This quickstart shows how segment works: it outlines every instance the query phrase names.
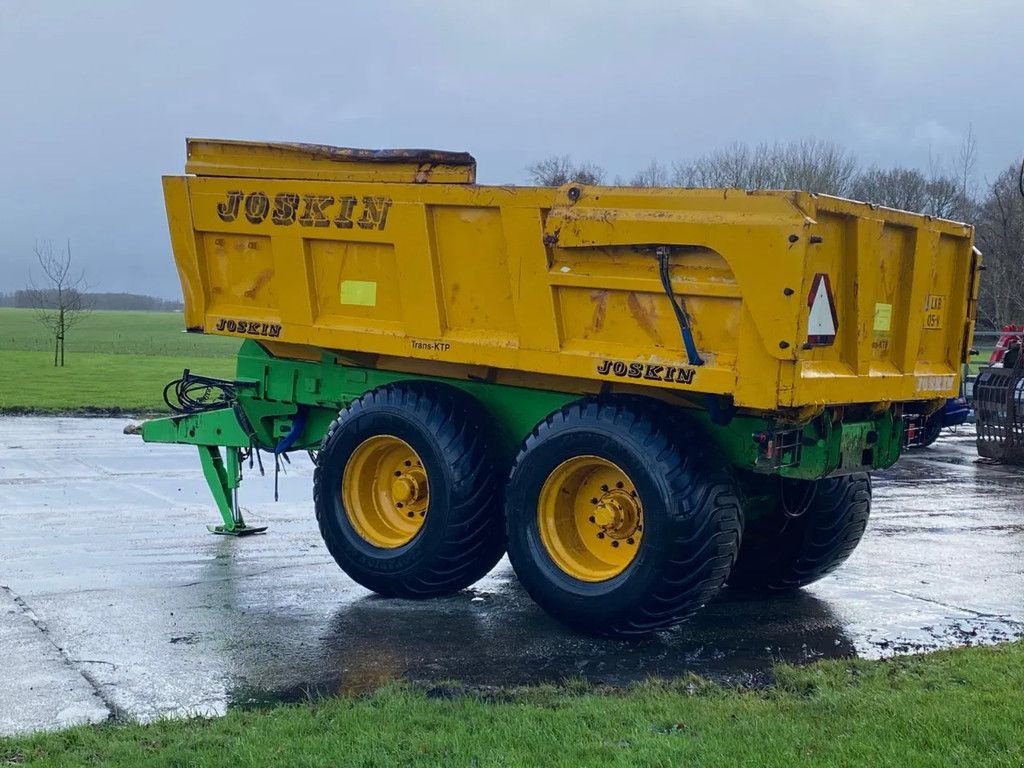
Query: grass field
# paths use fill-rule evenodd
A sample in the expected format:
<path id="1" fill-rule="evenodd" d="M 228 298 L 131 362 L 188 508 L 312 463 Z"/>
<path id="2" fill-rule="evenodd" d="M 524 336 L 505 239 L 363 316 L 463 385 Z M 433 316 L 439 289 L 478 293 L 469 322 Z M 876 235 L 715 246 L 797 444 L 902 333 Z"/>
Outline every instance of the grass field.
<path id="1" fill-rule="evenodd" d="M 800 668 L 778 667 L 776 686 L 762 691 L 728 690 L 696 679 L 650 683 L 614 693 L 589 692 L 579 688 L 539 688 L 482 698 L 445 689 L 442 699 L 421 691 L 393 687 L 362 698 L 342 698 L 255 711 L 233 711 L 221 719 L 87 727 L 0 742 L 0 763 L 48 766 L 282 766 L 347 765 L 370 766 L 780 766 L 1020 766 L 1024 757 L 1024 644 L 965 649 L 883 662 L 831 661 Z"/>
<path id="2" fill-rule="evenodd" d="M 168 381 L 180 375 L 185 366 L 209 375 L 232 377 L 239 342 L 228 338 L 184 333 L 181 313 L 125 312 L 93 312 L 67 334 L 65 368 L 53 368 L 52 340 L 30 310 L 0 309 L 0 410 L 64 411 L 95 408 L 104 410 L 118 408 L 130 411 L 163 411 L 162 390 Z"/>
<path id="3" fill-rule="evenodd" d="M 992 352 L 995 347 L 994 343 L 987 346 L 979 346 L 976 342 L 975 347 L 977 353 L 971 356 L 969 367 L 970 375 L 976 375 L 980 367 L 987 366 Z"/>

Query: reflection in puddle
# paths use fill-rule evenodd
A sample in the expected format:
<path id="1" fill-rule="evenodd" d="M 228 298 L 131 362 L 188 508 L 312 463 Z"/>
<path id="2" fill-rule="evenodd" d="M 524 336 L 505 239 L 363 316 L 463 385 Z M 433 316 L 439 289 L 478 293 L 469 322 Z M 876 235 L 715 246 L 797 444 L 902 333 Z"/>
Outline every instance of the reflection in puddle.
<path id="1" fill-rule="evenodd" d="M 636 641 L 608 640 L 577 635 L 561 627 L 537 609 L 513 580 L 482 598 L 470 592 L 441 600 L 418 602 L 365 597 L 336 609 L 312 653 L 318 663 L 309 666 L 310 679 L 272 691 L 240 687 L 229 693 L 235 705 L 257 706 L 274 701 L 298 701 L 332 695 L 360 695 L 397 680 L 430 685 L 452 681 L 475 690 L 582 679 L 595 684 L 624 685 L 649 677 L 672 677 L 692 673 L 740 685 L 761 685 L 770 681 L 771 667 L 778 662 L 797 663 L 856 655 L 856 649 L 829 603 L 806 592 L 764 601 L 726 592 L 690 622 L 667 633 Z"/>

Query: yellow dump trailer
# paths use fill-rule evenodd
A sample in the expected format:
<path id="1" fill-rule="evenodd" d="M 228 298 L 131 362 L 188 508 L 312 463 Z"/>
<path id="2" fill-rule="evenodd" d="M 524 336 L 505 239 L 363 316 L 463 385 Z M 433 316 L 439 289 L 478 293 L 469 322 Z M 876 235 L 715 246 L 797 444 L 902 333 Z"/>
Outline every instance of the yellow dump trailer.
<path id="1" fill-rule="evenodd" d="M 316 450 L 315 506 L 322 533 L 337 562 L 357 581 L 385 595 L 428 596 L 463 588 L 490 569 L 506 549 L 522 582 L 543 607 L 576 627 L 614 634 L 642 633 L 673 624 L 697 608 L 724 584 L 779 590 L 810 583 L 841 563 L 857 543 L 867 520 L 870 486 L 866 472 L 893 464 L 911 427 L 958 392 L 960 369 L 971 343 L 979 261 L 969 226 L 805 192 L 620 188 L 574 184 L 545 188 L 476 185 L 474 158 L 464 153 L 412 150 L 368 151 L 309 145 L 190 140 L 185 176 L 163 179 L 172 244 L 184 294 L 187 330 L 243 338 L 236 381 L 220 382 L 187 373 L 166 392 L 178 416 L 146 424 L 146 440 L 197 444 L 225 522 L 217 532 L 248 533 L 236 504 L 241 457 L 270 450 L 278 463 L 293 450 Z"/>

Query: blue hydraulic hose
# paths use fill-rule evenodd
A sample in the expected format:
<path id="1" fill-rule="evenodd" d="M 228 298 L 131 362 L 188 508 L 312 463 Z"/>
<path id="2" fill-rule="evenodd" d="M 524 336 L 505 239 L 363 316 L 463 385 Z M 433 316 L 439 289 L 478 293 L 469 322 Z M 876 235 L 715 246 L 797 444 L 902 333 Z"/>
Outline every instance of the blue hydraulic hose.
<path id="1" fill-rule="evenodd" d="M 291 429 L 278 443 L 273 450 L 274 456 L 279 456 L 289 450 L 294 444 L 303 430 L 307 419 L 308 409 L 304 406 L 300 406 L 295 416 Z"/>

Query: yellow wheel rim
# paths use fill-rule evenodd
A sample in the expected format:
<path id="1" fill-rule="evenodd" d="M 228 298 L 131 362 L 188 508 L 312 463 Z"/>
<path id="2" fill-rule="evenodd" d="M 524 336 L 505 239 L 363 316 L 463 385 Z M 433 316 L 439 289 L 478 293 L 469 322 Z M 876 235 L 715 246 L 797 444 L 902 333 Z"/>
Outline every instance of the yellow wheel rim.
<path id="1" fill-rule="evenodd" d="M 345 468 L 341 483 L 341 497 L 349 521 L 362 538 L 375 547 L 390 549 L 401 547 L 413 540 L 423 526 L 429 505 L 429 489 L 427 476 L 420 457 L 405 440 L 389 435 L 379 435 L 367 439 L 355 448 Z"/>
<path id="2" fill-rule="evenodd" d="M 581 581 L 594 582 L 606 581 L 622 573 L 635 560 L 642 538 L 644 525 L 642 504 L 634 484 L 625 472 L 614 463 L 600 457 L 586 455 L 567 460 L 553 470 L 543 484 L 538 501 L 538 525 L 543 546 L 554 563 L 566 574 Z"/>

